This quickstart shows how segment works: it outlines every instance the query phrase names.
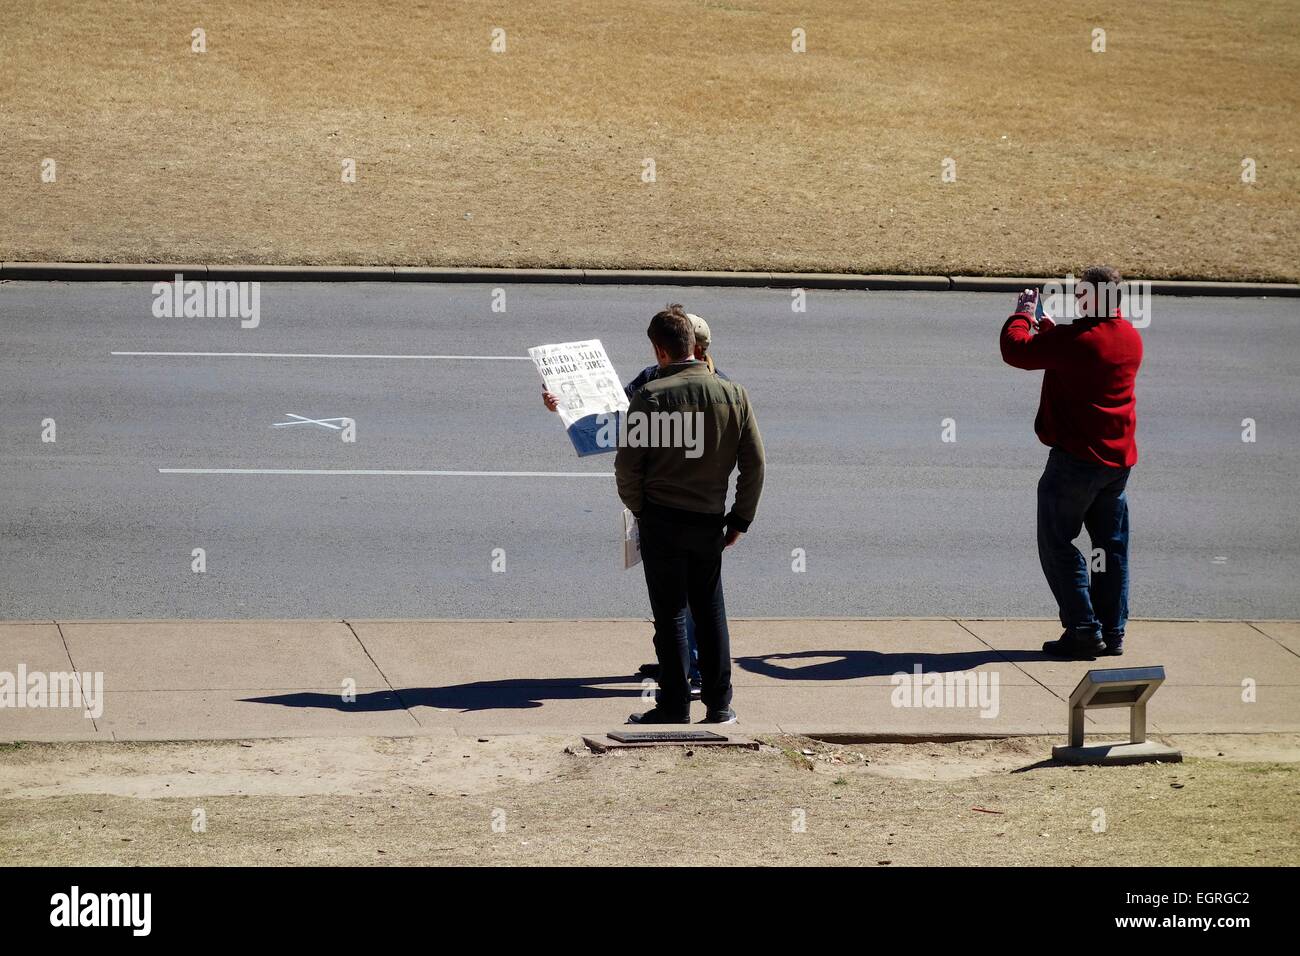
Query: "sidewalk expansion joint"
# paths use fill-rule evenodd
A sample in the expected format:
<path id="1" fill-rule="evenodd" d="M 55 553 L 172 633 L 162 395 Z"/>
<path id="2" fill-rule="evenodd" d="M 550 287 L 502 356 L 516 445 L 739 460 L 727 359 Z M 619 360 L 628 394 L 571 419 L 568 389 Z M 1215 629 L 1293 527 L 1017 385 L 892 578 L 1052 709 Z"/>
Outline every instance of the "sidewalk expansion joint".
<path id="1" fill-rule="evenodd" d="M 53 621 L 58 632 L 79 690 L 81 694 L 82 702 L 88 713 L 90 709 L 90 703 L 85 689 L 82 685 L 80 673 L 71 654 L 69 645 L 58 621 Z M 90 717 L 93 729 L 98 733 L 97 719 Z"/>
<path id="2" fill-rule="evenodd" d="M 423 726 L 403 698 L 401 694 L 384 672 L 357 633 L 351 622 L 344 620 L 342 622 L 349 630 L 365 654 L 399 702 L 404 710 L 417 726 L 422 728 Z"/>

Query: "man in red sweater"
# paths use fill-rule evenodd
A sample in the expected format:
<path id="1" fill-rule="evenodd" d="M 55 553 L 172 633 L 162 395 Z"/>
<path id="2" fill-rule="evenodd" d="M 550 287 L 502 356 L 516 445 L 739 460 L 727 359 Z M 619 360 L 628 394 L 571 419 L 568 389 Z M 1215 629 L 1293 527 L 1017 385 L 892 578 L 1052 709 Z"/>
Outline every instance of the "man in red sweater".
<path id="1" fill-rule="evenodd" d="M 1128 609 L 1128 565 L 1129 519 L 1125 490 L 1131 467 L 1137 462 L 1134 385 L 1143 354 L 1142 338 L 1118 308 L 1121 275 L 1109 265 L 1087 268 L 1076 288 L 1077 320 L 1059 326 L 1038 309 L 1038 292 L 1028 288 L 1018 298 L 1015 312 L 1004 324 L 999 341 L 1005 363 L 1025 370 L 1045 370 L 1035 428 L 1038 438 L 1052 449 L 1038 487 L 1037 532 L 1040 563 L 1058 605 L 1064 634 L 1042 646 L 1045 653 L 1074 660 L 1121 654 Z M 1095 557 L 1088 562 L 1072 542 L 1086 526 Z"/>

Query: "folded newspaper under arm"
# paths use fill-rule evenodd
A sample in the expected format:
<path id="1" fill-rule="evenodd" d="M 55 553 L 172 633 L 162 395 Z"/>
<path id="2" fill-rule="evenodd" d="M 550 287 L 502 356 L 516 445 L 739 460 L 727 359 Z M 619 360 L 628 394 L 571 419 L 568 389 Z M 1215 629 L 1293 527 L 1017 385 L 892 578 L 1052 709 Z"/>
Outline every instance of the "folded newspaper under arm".
<path id="1" fill-rule="evenodd" d="M 629 510 L 625 508 L 623 512 L 623 566 L 625 570 L 633 567 L 641 561 L 641 555 L 639 535 L 639 526 L 636 516 Z"/>
<path id="2" fill-rule="evenodd" d="M 543 379 L 545 389 L 557 397 L 559 416 L 579 456 L 586 456 L 616 450 L 617 442 L 609 439 L 616 436 L 620 417 L 629 405 L 623 388 L 600 340 L 587 340 L 529 348 L 529 353 Z"/>

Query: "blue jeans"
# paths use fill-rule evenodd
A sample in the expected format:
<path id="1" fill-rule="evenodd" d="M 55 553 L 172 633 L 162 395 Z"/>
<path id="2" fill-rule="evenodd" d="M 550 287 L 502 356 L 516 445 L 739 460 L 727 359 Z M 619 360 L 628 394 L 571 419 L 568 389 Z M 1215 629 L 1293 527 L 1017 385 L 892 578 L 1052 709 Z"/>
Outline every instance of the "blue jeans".
<path id="1" fill-rule="evenodd" d="M 689 681 L 693 684 L 701 683 L 701 674 L 699 666 L 699 654 L 696 638 L 694 618 L 688 606 L 685 622 L 690 664 Z"/>
<path id="2" fill-rule="evenodd" d="M 1059 608 L 1061 624 L 1070 631 L 1103 636 L 1109 640 L 1123 636 L 1128 614 L 1128 566 L 1129 520 L 1125 490 L 1130 470 L 1085 462 L 1053 447 L 1038 486 L 1037 534 L 1040 563 Z M 1094 553 L 1100 548 L 1101 554 L 1088 561 L 1072 542 L 1086 526 Z"/>

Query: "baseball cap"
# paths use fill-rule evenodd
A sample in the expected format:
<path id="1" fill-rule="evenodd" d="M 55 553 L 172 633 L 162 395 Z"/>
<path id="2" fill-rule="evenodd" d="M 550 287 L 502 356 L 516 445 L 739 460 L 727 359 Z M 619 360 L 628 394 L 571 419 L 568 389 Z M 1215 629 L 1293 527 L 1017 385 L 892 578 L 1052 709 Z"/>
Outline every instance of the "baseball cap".
<path id="1" fill-rule="evenodd" d="M 711 339 L 711 333 L 710 328 L 706 321 L 698 315 L 687 313 L 687 317 L 691 321 L 695 342 L 700 346 L 706 348 L 710 345 Z"/>

